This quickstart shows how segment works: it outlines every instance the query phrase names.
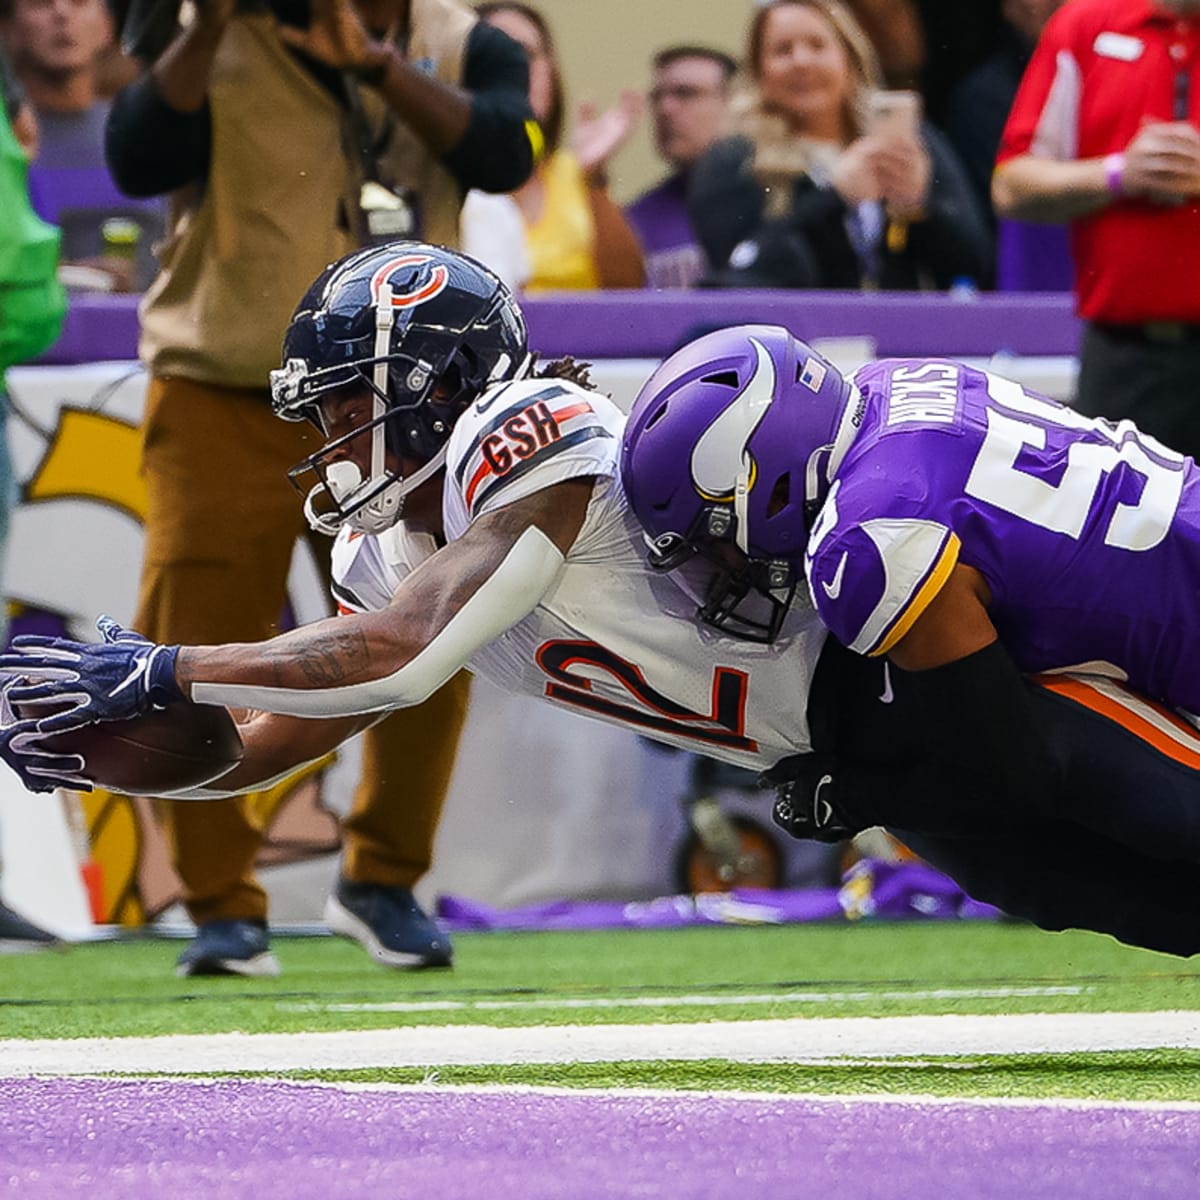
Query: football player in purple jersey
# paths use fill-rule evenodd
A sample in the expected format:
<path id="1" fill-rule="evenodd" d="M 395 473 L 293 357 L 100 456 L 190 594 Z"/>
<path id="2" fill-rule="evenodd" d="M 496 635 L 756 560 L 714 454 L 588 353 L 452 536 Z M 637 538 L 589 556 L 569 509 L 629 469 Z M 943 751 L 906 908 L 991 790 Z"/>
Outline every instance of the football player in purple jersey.
<path id="1" fill-rule="evenodd" d="M 868 364 L 848 378 L 782 327 L 744 326 L 701 337 L 668 359 L 643 387 L 626 425 L 621 474 L 632 507 L 645 528 L 651 564 L 672 571 L 702 557 L 722 568 L 697 615 L 716 629 L 774 645 L 784 614 L 808 604 L 849 652 L 834 680 L 838 697 L 821 696 L 819 672 L 809 701 L 814 751 L 777 766 L 777 820 L 797 836 L 824 837 L 878 824 L 887 825 L 979 896 L 1054 928 L 1078 919 L 1080 907 L 1113 932 L 1148 915 L 1141 903 L 1168 877 L 1189 882 L 1155 913 L 1164 941 L 1189 940 L 1197 906 L 1186 895 L 1200 880 L 1200 762 L 1194 714 L 1200 713 L 1200 476 L 1193 462 L 1123 423 L 1090 420 L 1014 382 L 947 360 L 887 360 Z"/>

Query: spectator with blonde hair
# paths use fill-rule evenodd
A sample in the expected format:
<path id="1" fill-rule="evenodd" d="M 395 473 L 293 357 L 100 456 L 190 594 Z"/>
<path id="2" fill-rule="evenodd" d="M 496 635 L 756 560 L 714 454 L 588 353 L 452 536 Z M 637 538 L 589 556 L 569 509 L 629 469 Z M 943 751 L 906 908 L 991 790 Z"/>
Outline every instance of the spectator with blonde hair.
<path id="1" fill-rule="evenodd" d="M 935 128 L 920 120 L 914 93 L 882 93 L 876 51 L 852 13 L 836 0 L 773 0 L 757 9 L 751 21 L 744 60 L 749 79 L 731 106 L 733 134 L 717 142 L 694 168 L 688 206 L 710 268 L 704 282 L 717 286 L 945 288 L 964 276 L 982 284 L 990 275 L 991 241 L 985 220 L 953 151 Z M 887 111 L 874 103 L 881 95 L 895 100 Z"/>

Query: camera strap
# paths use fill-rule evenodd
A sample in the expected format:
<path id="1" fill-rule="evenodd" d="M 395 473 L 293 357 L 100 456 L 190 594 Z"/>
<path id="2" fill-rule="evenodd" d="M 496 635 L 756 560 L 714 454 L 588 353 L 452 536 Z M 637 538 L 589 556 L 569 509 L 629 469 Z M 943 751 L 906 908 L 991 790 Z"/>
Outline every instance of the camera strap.
<path id="1" fill-rule="evenodd" d="M 399 238 L 420 236 L 420 218 L 418 198 L 413 191 L 384 178 L 381 161 L 392 139 L 396 126 L 396 115 L 385 105 L 379 123 L 373 122 L 364 100 L 361 81 L 349 73 L 343 73 L 349 127 L 358 156 L 362 178 L 359 199 L 361 222 L 360 236 L 364 244 L 374 244 Z"/>

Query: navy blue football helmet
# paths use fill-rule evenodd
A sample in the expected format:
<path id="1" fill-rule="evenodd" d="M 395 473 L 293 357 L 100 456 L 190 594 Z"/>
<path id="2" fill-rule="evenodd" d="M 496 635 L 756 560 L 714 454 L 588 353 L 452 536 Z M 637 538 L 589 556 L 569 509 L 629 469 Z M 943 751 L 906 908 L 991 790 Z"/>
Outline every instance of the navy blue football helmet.
<path id="1" fill-rule="evenodd" d="M 344 524 L 359 532 L 377 533 L 391 526 L 401 515 L 404 496 L 442 468 L 453 423 L 473 400 L 494 383 L 522 377 L 530 363 L 524 319 L 506 284 L 480 263 L 442 247 L 411 241 L 398 241 L 352 253 L 325 269 L 300 301 L 284 337 L 281 368 L 271 373 L 272 407 L 278 417 L 310 421 L 328 437 L 321 405 L 331 392 L 366 385 L 372 394 L 372 420 L 331 442 L 288 472 L 293 482 L 306 497 L 305 512 L 313 528 L 334 535 Z M 370 473 L 366 476 L 345 454 L 346 443 L 369 432 L 372 440 Z M 424 465 L 406 479 L 399 467 L 400 457 Z"/>

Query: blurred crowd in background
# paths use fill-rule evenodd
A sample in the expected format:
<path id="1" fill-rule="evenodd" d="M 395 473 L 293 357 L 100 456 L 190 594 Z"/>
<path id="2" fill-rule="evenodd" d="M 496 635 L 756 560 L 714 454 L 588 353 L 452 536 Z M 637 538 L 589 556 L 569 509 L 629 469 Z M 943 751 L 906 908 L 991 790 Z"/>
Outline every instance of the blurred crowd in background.
<path id="1" fill-rule="evenodd" d="M 674 44 L 642 46 L 630 30 L 627 57 L 609 71 L 618 99 L 604 108 L 574 90 L 557 52 L 553 17 L 535 6 L 501 1 L 476 5 L 478 16 L 520 44 L 529 62 L 529 101 L 540 130 L 537 164 L 527 182 L 509 194 L 469 189 L 462 214 L 462 246 L 520 290 L 709 286 L 1070 289 L 1071 269 L 1062 228 L 1015 229 L 996 219 L 989 182 L 1003 124 L 1034 42 L 1061 0 L 985 0 L 969 5 L 923 0 L 854 0 L 826 3 L 748 4 L 744 42 L 737 47 L 691 43 L 686 19 Z M 145 64 L 122 50 L 140 14 L 130 0 L 4 0 L 0 5 L 0 46 L 6 54 L 5 104 L 31 161 L 30 192 L 37 212 L 63 229 L 64 281 L 72 288 L 138 292 L 150 285 L 167 223 L 167 194 L 132 196 L 115 185 L 105 161 L 105 128 L 113 96 L 141 73 Z M 661 165 L 661 178 L 636 195 L 620 183 L 621 152 L 644 122 Z"/>

